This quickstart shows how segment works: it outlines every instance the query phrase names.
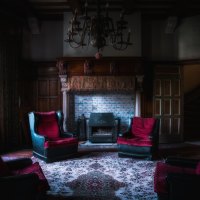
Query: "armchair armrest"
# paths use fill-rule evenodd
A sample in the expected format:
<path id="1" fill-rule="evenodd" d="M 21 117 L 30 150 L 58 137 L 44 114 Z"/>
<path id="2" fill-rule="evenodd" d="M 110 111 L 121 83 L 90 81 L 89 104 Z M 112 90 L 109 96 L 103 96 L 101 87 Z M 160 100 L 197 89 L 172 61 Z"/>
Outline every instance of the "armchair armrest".
<path id="1" fill-rule="evenodd" d="M 17 159 L 5 161 L 10 170 L 14 170 L 23 168 L 29 166 L 33 163 L 31 159 L 32 158 L 21 158 Z"/>
<path id="2" fill-rule="evenodd" d="M 32 140 L 33 144 L 35 141 L 38 145 L 39 142 L 41 146 L 44 146 L 44 142 L 49 139 L 45 136 L 39 135 L 38 133 L 34 132 L 32 134 Z"/>
<path id="3" fill-rule="evenodd" d="M 196 168 L 197 164 L 198 164 L 199 160 L 185 158 L 177 157 L 169 157 L 164 161 L 168 164 L 182 167 L 195 168 Z"/>
<path id="4" fill-rule="evenodd" d="M 29 115 L 29 122 L 31 134 L 33 149 L 40 149 L 41 152 L 43 150 L 40 148 L 44 146 L 44 143 L 46 139 L 44 136 L 40 135 L 36 132 L 35 125 L 35 121 L 37 121 L 37 117 L 36 119 L 35 116 L 34 112 L 30 112 Z"/>
<path id="5" fill-rule="evenodd" d="M 49 140 L 47 138 L 47 137 L 40 135 L 35 132 L 31 132 L 32 140 L 33 149 L 33 153 L 36 152 L 42 155 L 44 155 L 44 147 L 45 141 Z"/>

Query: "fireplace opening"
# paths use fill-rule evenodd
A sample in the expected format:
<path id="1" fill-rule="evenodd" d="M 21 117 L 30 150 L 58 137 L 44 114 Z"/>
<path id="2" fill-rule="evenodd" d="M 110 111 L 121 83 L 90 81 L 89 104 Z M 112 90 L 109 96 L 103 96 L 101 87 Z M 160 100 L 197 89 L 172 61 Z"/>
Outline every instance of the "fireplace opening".
<path id="1" fill-rule="evenodd" d="M 104 136 L 110 136 L 114 133 L 112 133 L 112 128 L 110 127 L 93 127 L 92 130 L 92 134 L 95 136 L 101 136 L 99 137 Z"/>
<path id="2" fill-rule="evenodd" d="M 117 138 L 118 133 L 119 121 L 118 119 L 116 124 L 116 120 L 113 114 L 114 113 L 91 113 L 90 116 L 88 124 L 89 134 L 89 141 L 93 143 L 107 143 L 107 142 L 111 143 L 115 143 Z"/>

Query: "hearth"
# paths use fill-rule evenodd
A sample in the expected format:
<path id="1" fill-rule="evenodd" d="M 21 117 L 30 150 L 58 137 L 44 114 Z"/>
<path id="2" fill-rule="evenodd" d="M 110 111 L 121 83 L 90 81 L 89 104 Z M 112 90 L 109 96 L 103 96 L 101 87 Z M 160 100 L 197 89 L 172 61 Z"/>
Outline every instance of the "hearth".
<path id="1" fill-rule="evenodd" d="M 90 116 L 88 124 L 89 132 L 89 141 L 95 143 L 104 143 L 109 142 L 113 143 L 116 142 L 119 124 L 119 120 L 118 119 L 116 124 L 116 120 L 114 117 L 113 113 L 91 113 Z"/>

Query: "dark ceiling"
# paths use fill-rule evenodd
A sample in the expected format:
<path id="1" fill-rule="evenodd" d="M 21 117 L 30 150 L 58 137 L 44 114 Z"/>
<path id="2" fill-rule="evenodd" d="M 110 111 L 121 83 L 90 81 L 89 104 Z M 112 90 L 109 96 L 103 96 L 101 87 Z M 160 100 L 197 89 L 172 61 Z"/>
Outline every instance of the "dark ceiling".
<path id="1" fill-rule="evenodd" d="M 106 2 L 109 2 L 110 8 L 111 11 L 120 12 L 123 8 L 127 14 L 131 14 L 140 11 L 143 17 L 158 18 L 165 18 L 171 16 L 176 16 L 181 18 L 196 15 L 200 15 L 200 0 L 99 0 L 101 4 L 101 9 L 105 6 Z M 85 0 L 1 0 L 0 5 L 0 14 L 5 16 L 14 16 L 18 18 L 22 18 L 32 16 L 34 16 L 41 20 L 53 19 L 54 20 L 62 20 L 64 12 L 72 12 L 77 7 L 80 13 L 82 12 Z M 89 10 L 94 12 L 96 8 L 96 0 L 88 0 Z"/>

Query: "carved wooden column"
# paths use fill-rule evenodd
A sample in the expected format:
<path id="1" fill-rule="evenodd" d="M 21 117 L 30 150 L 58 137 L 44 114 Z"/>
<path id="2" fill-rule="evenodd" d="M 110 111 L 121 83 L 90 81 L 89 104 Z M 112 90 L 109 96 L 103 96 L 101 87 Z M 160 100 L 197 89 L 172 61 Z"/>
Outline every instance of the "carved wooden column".
<path id="1" fill-rule="evenodd" d="M 143 89 L 142 85 L 143 81 L 143 79 L 144 75 L 136 75 L 136 92 L 135 107 L 135 116 L 141 116 L 141 93 Z"/>
<path id="2" fill-rule="evenodd" d="M 59 70 L 59 75 L 61 83 L 61 91 L 63 95 L 62 99 L 63 103 L 62 108 L 64 118 L 63 123 L 63 127 L 64 131 L 67 131 L 67 65 L 68 64 L 64 63 L 62 60 L 57 62 L 57 66 Z"/>

